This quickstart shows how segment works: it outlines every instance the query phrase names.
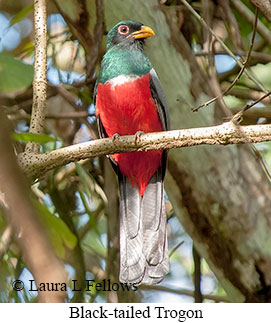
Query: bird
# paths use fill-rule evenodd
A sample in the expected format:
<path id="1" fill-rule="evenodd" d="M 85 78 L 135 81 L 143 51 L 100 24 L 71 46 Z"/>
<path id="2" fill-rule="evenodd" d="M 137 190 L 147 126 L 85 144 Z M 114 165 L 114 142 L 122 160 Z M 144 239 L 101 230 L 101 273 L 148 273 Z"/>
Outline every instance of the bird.
<path id="1" fill-rule="evenodd" d="M 121 21 L 108 32 L 106 46 L 106 52 L 103 57 L 99 74 L 94 89 L 94 102 L 96 106 L 96 116 L 100 138 L 113 137 L 125 135 L 134 135 L 139 136 L 143 133 L 164 131 L 169 129 L 169 120 L 167 102 L 158 76 L 144 50 L 145 39 L 155 35 L 154 31 L 149 27 L 137 21 Z M 160 283 L 169 271 L 169 262 L 166 224 L 167 224 L 164 199 L 164 186 L 163 182 L 166 170 L 167 156 L 167 150 L 153 150 L 124 153 L 118 153 L 110 155 L 110 160 L 118 177 L 120 194 L 120 261 L 119 282 L 137 285 L 143 284 L 152 285 Z"/>

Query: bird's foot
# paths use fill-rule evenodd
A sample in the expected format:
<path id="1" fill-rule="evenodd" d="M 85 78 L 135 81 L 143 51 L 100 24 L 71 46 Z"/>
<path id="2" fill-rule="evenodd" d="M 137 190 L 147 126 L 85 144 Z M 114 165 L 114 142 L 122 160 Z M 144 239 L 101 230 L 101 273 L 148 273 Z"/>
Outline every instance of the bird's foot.
<path id="1" fill-rule="evenodd" d="M 114 133 L 116 134 L 113 134 L 112 139 L 114 144 L 115 143 L 119 140 L 120 135 L 118 133 Z"/>
<path id="2" fill-rule="evenodd" d="M 138 144 L 140 142 L 140 138 L 143 133 L 144 135 L 144 132 L 142 131 L 137 131 L 135 134 L 135 139 L 134 140 L 135 144 Z"/>

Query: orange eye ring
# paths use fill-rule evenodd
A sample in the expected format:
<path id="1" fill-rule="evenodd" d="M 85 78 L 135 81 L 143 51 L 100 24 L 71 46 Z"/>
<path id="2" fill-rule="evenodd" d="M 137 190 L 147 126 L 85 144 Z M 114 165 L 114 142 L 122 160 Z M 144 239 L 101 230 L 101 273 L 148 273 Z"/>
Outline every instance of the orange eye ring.
<path id="1" fill-rule="evenodd" d="M 123 35 L 127 35 L 129 32 L 129 27 L 126 25 L 120 25 L 118 28 L 118 30 L 119 34 Z"/>

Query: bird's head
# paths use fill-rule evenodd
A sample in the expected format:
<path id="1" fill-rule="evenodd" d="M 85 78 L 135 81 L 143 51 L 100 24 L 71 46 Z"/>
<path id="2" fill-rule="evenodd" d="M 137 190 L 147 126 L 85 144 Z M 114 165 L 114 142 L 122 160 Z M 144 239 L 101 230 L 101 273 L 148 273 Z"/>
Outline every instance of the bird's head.
<path id="1" fill-rule="evenodd" d="M 108 34 L 106 47 L 108 51 L 112 47 L 119 44 L 122 47 L 131 47 L 134 45 L 138 46 L 139 48 L 143 48 L 144 40 L 155 35 L 153 30 L 149 26 L 145 26 L 141 23 L 136 21 L 121 21 L 110 30 Z"/>

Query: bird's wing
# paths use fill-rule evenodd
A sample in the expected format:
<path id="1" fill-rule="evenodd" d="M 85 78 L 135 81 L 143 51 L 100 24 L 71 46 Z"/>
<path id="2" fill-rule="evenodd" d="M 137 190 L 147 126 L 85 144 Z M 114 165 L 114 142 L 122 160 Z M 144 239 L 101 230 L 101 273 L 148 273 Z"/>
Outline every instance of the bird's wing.
<path id="1" fill-rule="evenodd" d="M 156 103 L 156 105 L 161 122 L 162 122 L 163 130 L 169 130 L 170 125 L 169 124 L 169 116 L 167 103 L 166 98 L 156 71 L 152 68 L 150 72 L 151 77 L 150 80 L 150 86 L 151 94 Z M 165 174 L 166 170 L 167 156 L 167 152 L 165 149 L 163 152 L 162 159 L 162 163 L 161 167 L 162 171 L 162 179 L 164 179 Z"/>
<path id="2" fill-rule="evenodd" d="M 150 88 L 153 99 L 155 100 L 159 115 L 161 122 L 162 122 L 163 130 L 169 130 L 169 119 L 168 108 L 165 95 L 162 88 L 160 81 L 156 72 L 153 68 L 152 68 L 150 72 L 151 77 L 150 80 Z"/>
<path id="3" fill-rule="evenodd" d="M 106 132 L 100 119 L 99 115 L 97 115 L 97 121 L 98 131 L 100 138 L 107 138 L 108 136 Z M 97 92 L 98 82 L 96 82 L 94 87 L 93 96 L 93 102 L 96 107 L 96 102 Z"/>

